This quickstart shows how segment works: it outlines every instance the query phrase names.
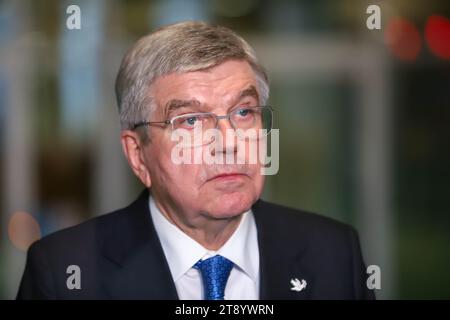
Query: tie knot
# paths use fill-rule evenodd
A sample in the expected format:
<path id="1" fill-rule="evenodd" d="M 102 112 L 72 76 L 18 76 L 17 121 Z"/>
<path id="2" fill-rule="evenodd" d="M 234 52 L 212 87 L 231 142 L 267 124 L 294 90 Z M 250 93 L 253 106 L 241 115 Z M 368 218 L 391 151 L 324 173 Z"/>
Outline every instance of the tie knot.
<path id="1" fill-rule="evenodd" d="M 205 300 L 223 300 L 225 288 L 228 278 L 233 267 L 233 263 L 229 260 L 222 256 L 216 254 L 216 256 L 203 260 L 198 261 L 193 267 L 200 270 L 202 277 L 205 295 Z"/>

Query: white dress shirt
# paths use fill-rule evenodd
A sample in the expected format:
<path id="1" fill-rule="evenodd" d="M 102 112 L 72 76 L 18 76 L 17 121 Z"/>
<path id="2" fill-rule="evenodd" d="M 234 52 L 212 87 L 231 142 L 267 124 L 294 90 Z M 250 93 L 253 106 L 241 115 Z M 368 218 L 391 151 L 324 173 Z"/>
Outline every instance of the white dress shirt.
<path id="1" fill-rule="evenodd" d="M 253 214 L 251 210 L 244 213 L 237 229 L 222 247 L 217 251 L 211 251 L 205 248 L 174 225 L 163 215 L 150 194 L 149 205 L 152 219 L 170 269 L 171 274 L 175 284 L 178 295 L 181 300 L 203 300 L 203 286 L 200 271 L 192 267 L 197 261 L 206 259 L 218 254 L 228 259 L 234 263 L 225 290 L 224 299 L 229 300 L 254 300 L 259 299 L 259 251 L 257 239 L 257 231 Z"/>

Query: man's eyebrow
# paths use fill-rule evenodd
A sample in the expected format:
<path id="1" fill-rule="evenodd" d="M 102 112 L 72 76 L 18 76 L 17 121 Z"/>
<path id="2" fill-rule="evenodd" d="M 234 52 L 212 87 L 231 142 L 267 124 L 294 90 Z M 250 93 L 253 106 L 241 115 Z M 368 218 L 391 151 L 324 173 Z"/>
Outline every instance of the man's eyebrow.
<path id="1" fill-rule="evenodd" d="M 200 106 L 200 102 L 199 101 L 194 99 L 190 100 L 171 99 L 173 100 L 169 100 L 166 104 L 165 110 L 165 114 L 167 115 L 171 114 L 171 112 L 175 111 L 181 108 L 196 106 L 196 107 Z"/>
<path id="2" fill-rule="evenodd" d="M 246 97 L 251 97 L 255 98 L 258 102 L 259 104 L 259 95 L 254 85 L 252 85 L 247 88 L 241 91 L 241 92 L 238 97 L 238 100 L 240 100 Z"/>
<path id="3" fill-rule="evenodd" d="M 199 107 L 201 104 L 198 100 L 194 99 L 189 100 L 173 99 L 171 100 L 170 100 L 166 103 L 164 112 L 166 116 L 170 115 L 172 112 L 177 110 L 181 108 L 192 107 Z M 241 91 L 237 97 L 237 99 L 236 104 L 240 100 L 246 97 L 251 97 L 255 98 L 259 103 L 259 95 L 254 85 L 252 85 L 247 88 Z"/>

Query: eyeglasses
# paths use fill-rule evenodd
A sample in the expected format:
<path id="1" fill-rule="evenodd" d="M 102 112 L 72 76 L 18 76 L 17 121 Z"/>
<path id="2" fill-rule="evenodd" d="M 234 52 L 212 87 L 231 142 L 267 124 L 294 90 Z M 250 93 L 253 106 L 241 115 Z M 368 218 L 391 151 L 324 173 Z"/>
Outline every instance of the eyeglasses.
<path id="1" fill-rule="evenodd" d="M 206 131 L 210 129 L 217 129 L 219 120 L 224 119 L 228 119 L 233 129 L 237 131 L 237 135 L 242 134 L 242 131 L 254 130 L 259 131 L 259 137 L 264 136 L 269 134 L 272 128 L 273 110 L 270 106 L 257 106 L 255 107 L 243 107 L 235 109 L 225 115 L 220 116 L 214 113 L 204 112 L 206 113 L 190 113 L 176 116 L 170 119 L 164 121 L 148 122 L 141 122 L 134 125 L 133 129 L 146 125 L 154 125 L 159 124 L 165 126 L 171 126 L 171 130 L 174 131 L 180 129 L 187 130 L 191 135 L 198 134 L 203 136 Z M 192 143 L 195 145 L 201 145 L 206 144 L 212 141 L 211 139 L 207 140 L 203 137 L 200 142 L 195 138 Z"/>

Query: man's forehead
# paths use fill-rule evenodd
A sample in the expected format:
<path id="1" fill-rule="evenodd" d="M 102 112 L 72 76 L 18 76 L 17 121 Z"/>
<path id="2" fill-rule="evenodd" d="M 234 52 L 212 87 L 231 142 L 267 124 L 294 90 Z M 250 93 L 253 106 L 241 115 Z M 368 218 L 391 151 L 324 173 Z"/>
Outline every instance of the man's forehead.
<path id="1" fill-rule="evenodd" d="M 168 114 L 178 109 L 186 107 L 199 107 L 203 105 L 208 106 L 208 103 L 202 102 L 195 98 L 185 99 L 174 98 L 170 99 L 164 104 L 162 106 L 164 113 Z M 258 102 L 259 100 L 259 95 L 255 85 L 250 84 L 243 89 L 235 93 L 230 93 L 233 94 L 232 98 L 231 103 L 239 103 L 241 99 L 248 98 L 252 98 Z"/>
<path id="2" fill-rule="evenodd" d="M 252 84 L 256 82 L 256 76 L 254 71 L 247 61 L 235 61 L 233 60 L 224 62 L 216 66 L 207 69 L 185 72 L 174 72 L 160 76 L 153 82 L 152 86 L 154 93 L 162 96 L 166 96 L 178 93 L 183 94 L 184 91 L 208 89 L 212 89 L 216 91 L 223 89 L 228 90 L 232 88 L 236 90 L 242 90 L 242 83 L 244 82 Z M 183 99 L 188 98 L 183 96 Z"/>
<path id="3" fill-rule="evenodd" d="M 218 104 L 233 104 L 237 103 L 244 98 L 251 98 L 255 100 L 255 103 L 259 103 L 260 99 L 255 73 L 247 63 L 225 63 L 216 67 L 207 70 L 175 74 L 171 74 L 162 77 L 155 82 L 151 93 L 155 100 L 159 112 L 167 115 L 177 109 L 187 107 L 208 109 L 212 106 L 216 108 Z"/>

